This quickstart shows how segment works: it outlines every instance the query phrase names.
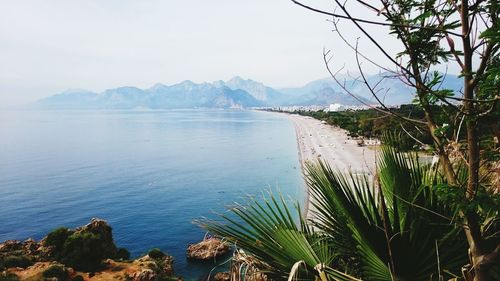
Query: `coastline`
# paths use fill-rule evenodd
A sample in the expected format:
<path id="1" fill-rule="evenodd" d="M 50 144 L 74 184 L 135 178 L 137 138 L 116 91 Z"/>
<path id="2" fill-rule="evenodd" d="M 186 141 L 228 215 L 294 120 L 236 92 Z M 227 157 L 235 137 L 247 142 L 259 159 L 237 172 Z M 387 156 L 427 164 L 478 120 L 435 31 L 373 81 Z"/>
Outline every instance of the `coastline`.
<path id="1" fill-rule="evenodd" d="M 344 172 L 354 171 L 353 172 L 374 174 L 375 165 L 375 149 L 365 146 L 362 147 L 358 146 L 357 141 L 349 138 L 345 130 L 323 123 L 319 120 L 310 117 L 286 113 L 288 118 L 293 124 L 295 129 L 299 159 L 302 171 L 302 176 L 305 180 L 306 172 L 306 163 L 310 162 L 314 162 L 321 159 L 327 163 L 334 169 Z M 303 217 L 308 218 L 311 214 L 311 196 L 308 189 L 306 191 L 306 198 L 304 204 Z"/>

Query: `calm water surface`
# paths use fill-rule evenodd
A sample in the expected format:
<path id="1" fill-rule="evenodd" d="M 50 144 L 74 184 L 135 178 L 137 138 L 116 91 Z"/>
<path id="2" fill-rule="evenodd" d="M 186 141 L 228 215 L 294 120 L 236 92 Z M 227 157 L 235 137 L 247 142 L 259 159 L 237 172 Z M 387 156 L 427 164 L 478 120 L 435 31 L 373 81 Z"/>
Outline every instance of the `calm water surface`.
<path id="1" fill-rule="evenodd" d="M 192 223 L 193 219 L 205 216 L 214 217 L 213 212 L 223 212 L 228 205 L 249 195 L 258 195 L 267 190 L 278 190 L 294 199 L 302 201 L 305 195 L 293 125 L 283 116 L 271 113 L 244 111 L 179 110 L 175 111 L 0 111 L 0 241 L 8 239 L 42 238 L 46 233 L 59 226 L 73 227 L 87 223 L 93 217 L 105 218 L 112 226 L 116 243 L 121 247 L 127 247 L 135 258 L 155 246 L 174 256 L 176 273 L 192 280 L 206 273 L 214 265 L 187 262 L 185 255 L 187 244 L 196 242 L 203 238 L 204 231 Z"/>

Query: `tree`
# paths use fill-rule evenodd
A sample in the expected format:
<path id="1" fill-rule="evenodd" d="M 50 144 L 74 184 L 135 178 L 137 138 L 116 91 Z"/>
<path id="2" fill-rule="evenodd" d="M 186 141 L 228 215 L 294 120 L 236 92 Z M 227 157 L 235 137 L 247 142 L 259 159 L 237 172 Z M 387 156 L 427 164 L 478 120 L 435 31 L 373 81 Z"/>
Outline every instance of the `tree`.
<path id="1" fill-rule="evenodd" d="M 478 129 L 478 122 L 491 122 L 493 127 L 499 121 L 497 108 L 500 97 L 500 74 L 499 43 L 500 39 L 499 4 L 497 0 L 380 0 L 376 3 L 360 0 L 346 1 L 334 0 L 336 7 L 333 12 L 317 9 L 297 1 L 291 0 L 296 4 L 312 11 L 333 17 L 332 22 L 338 35 L 355 53 L 361 80 L 370 91 L 379 104 L 378 110 L 398 117 L 402 120 L 413 122 L 414 126 L 423 126 L 431 135 L 442 172 L 446 178 L 449 187 L 446 192 L 460 195 L 455 197 L 461 224 L 468 241 L 470 265 L 465 268 L 464 277 L 468 280 L 489 280 L 489 271 L 493 265 L 500 263 L 500 242 L 498 234 L 490 235 L 485 230 L 492 227 L 498 231 L 498 204 L 491 186 L 481 176 L 481 168 L 487 168 L 488 162 L 482 157 L 480 142 L 485 136 Z M 375 64 L 394 77 L 415 89 L 416 103 L 425 111 L 425 121 L 413 120 L 409 117 L 399 115 L 386 106 L 381 99 L 381 89 L 377 88 L 378 83 L 372 84 L 368 82 L 361 66 L 361 59 Z M 338 25 L 340 20 L 345 20 L 354 25 L 373 46 L 378 49 L 388 63 L 381 65 L 362 53 L 358 47 L 358 41 L 349 43 Z M 462 96 L 458 96 L 450 90 L 442 87 L 445 76 L 435 70 L 436 65 L 455 62 L 460 70 L 463 81 Z M 386 46 L 366 30 L 366 25 L 375 25 L 384 27 L 401 42 L 401 51 L 393 55 L 388 52 Z M 436 120 L 432 107 L 446 104 L 451 110 L 447 113 L 449 117 L 446 122 L 440 123 Z M 352 6 L 357 5 L 372 12 L 384 20 L 377 21 L 356 16 L 357 7 Z M 324 56 L 327 69 L 342 88 L 342 84 L 330 68 L 331 52 L 325 51 Z M 491 208 L 482 208 L 483 200 L 494 202 Z M 449 130 L 456 131 L 452 138 L 447 138 L 443 132 Z M 462 166 L 466 170 L 463 182 Z M 496 134 L 498 139 L 498 129 L 494 129 Z M 466 133 L 461 133 L 464 126 Z"/>

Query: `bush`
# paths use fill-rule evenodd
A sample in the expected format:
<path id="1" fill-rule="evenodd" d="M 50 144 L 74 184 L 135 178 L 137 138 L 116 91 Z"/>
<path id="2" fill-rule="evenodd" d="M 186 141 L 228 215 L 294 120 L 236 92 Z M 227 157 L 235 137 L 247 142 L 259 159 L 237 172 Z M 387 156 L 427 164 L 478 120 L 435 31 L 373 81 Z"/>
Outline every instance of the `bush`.
<path id="1" fill-rule="evenodd" d="M 61 254 L 61 262 L 77 270 L 89 272 L 100 270 L 101 261 L 105 258 L 115 256 L 108 252 L 100 236 L 92 233 L 74 233 L 67 238 L 64 244 L 64 248 Z"/>
<path id="2" fill-rule="evenodd" d="M 130 252 L 125 248 L 118 248 L 115 258 L 115 259 L 122 260 L 128 260 L 130 257 Z"/>
<path id="3" fill-rule="evenodd" d="M 148 253 L 148 256 L 154 259 L 160 259 L 166 256 L 160 249 L 156 248 L 153 248 L 155 249 L 151 249 Z"/>
<path id="4" fill-rule="evenodd" d="M 64 245 L 67 239 L 73 232 L 71 231 L 67 228 L 58 228 L 48 234 L 46 238 L 44 243 L 45 245 L 53 248 L 53 252 L 54 258 L 59 259 L 60 255 L 64 248 Z"/>
<path id="5" fill-rule="evenodd" d="M 31 260 L 28 257 L 24 256 L 8 256 L 4 258 L 3 263 L 3 267 L 7 268 L 11 268 L 16 267 L 25 268 L 33 264 Z"/>
<path id="6" fill-rule="evenodd" d="M 67 269 L 62 266 L 58 265 L 53 265 L 51 266 L 43 272 L 43 277 L 48 278 L 57 278 L 58 281 L 65 281 L 67 280 L 69 275 Z"/>
<path id="7" fill-rule="evenodd" d="M 81 229 L 77 231 L 73 231 L 66 228 L 60 228 L 55 230 L 50 233 L 45 240 L 45 245 L 52 248 L 51 254 L 51 258 L 65 265 L 80 271 L 91 272 L 100 270 L 102 261 L 107 258 L 126 259 L 130 259 L 130 254 L 125 248 L 117 249 L 113 241 L 111 233 L 111 228 L 106 224 L 95 225 L 99 229 Z"/>

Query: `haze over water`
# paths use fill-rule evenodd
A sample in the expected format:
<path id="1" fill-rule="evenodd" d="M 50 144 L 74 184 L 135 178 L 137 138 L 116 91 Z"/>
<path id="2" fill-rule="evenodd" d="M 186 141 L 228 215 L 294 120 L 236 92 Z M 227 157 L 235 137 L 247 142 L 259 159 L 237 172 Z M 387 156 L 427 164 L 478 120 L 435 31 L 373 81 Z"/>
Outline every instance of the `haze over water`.
<path id="1" fill-rule="evenodd" d="M 245 195 L 258 195 L 270 189 L 278 190 L 303 204 L 305 193 L 299 162 L 294 128 L 287 118 L 278 114 L 249 111 L 211 110 L 172 110 L 168 111 L 0 111 L 0 241 L 11 239 L 41 238 L 54 228 L 61 226 L 73 227 L 85 224 L 93 217 L 105 218 L 112 226 L 115 240 L 119 247 L 127 247 L 135 258 L 155 246 L 175 257 L 176 274 L 195 280 L 214 265 L 188 264 L 185 258 L 186 246 L 202 239 L 205 232 L 191 221 L 204 216 L 215 217 L 212 212 L 222 212 L 234 201 L 242 202 Z"/>

